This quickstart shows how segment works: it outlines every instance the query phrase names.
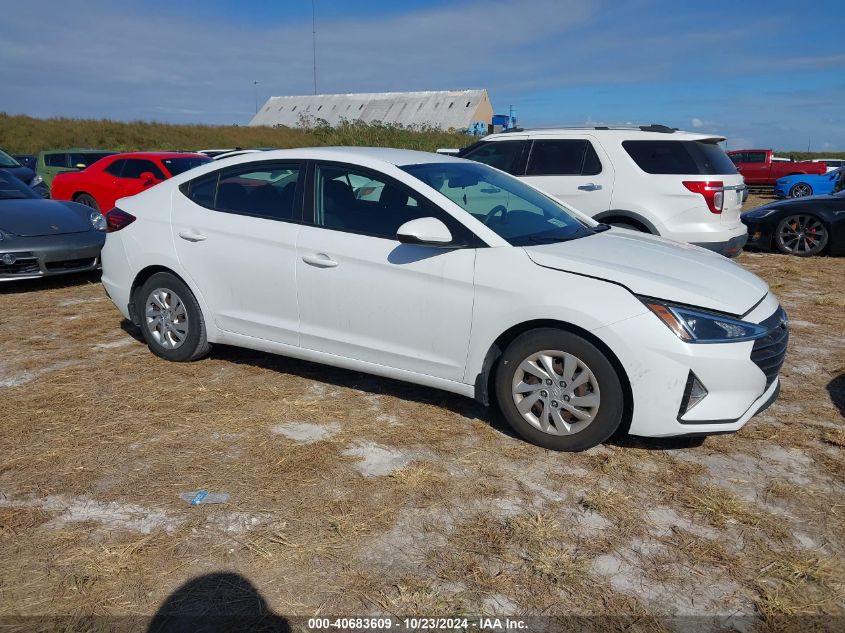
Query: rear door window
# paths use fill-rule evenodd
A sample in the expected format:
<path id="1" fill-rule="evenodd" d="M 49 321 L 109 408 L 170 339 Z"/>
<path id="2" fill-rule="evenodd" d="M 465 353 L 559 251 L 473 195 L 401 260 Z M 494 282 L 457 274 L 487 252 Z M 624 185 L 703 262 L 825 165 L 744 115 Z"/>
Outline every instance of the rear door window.
<path id="1" fill-rule="evenodd" d="M 766 152 L 746 152 L 744 154 L 745 158 L 744 162 L 757 163 L 764 163 L 766 159 Z"/>
<path id="2" fill-rule="evenodd" d="M 225 169 L 196 179 L 180 187 L 181 191 L 198 205 L 222 212 L 286 221 L 298 221 L 300 216 L 297 210 L 297 189 L 302 169 L 300 163 L 264 163 L 259 165 L 248 165 Z"/>
<path id="3" fill-rule="evenodd" d="M 534 141 L 531 148 L 525 174 L 527 176 L 560 175 L 595 175 L 601 173 L 601 163 L 592 145 L 588 140 L 580 139 L 545 139 Z"/>
<path id="4" fill-rule="evenodd" d="M 67 155 L 65 154 L 45 154 L 44 159 L 45 165 L 49 167 L 66 167 L 67 165 L 66 161 Z"/>
<path id="5" fill-rule="evenodd" d="M 730 175 L 737 174 L 736 166 L 716 142 L 702 141 L 647 140 L 629 140 L 622 143 L 623 147 L 639 167 L 648 174 L 716 175 Z"/>
<path id="6" fill-rule="evenodd" d="M 520 175 L 522 154 L 527 142 L 523 140 L 514 140 L 510 141 L 491 141 L 479 143 L 476 147 L 461 155 L 462 158 L 480 162 L 514 175 Z"/>

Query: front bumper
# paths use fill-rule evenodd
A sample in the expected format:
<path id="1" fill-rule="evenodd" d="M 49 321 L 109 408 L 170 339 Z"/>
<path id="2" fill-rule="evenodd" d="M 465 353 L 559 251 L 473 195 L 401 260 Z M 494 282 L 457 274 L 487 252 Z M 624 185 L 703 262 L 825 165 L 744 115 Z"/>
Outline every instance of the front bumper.
<path id="1" fill-rule="evenodd" d="M 740 253 L 748 240 L 748 234 L 744 233 L 726 241 L 716 242 L 693 242 L 694 245 L 702 247 L 727 257 L 734 257 Z"/>
<path id="2" fill-rule="evenodd" d="M 100 267 L 100 254 L 105 238 L 105 233 L 92 230 L 80 233 L 29 237 L 15 237 L 7 241 L 0 242 L 0 281 L 8 281 L 28 279 L 94 270 Z"/>
<path id="3" fill-rule="evenodd" d="M 772 372 L 767 359 L 760 359 L 759 346 L 753 341 L 718 344 L 688 344 L 681 341 L 653 314 L 647 313 L 594 331 L 616 354 L 627 374 L 633 398 L 633 411 L 629 432 L 633 435 L 657 437 L 689 435 L 704 435 L 737 431 L 773 401 L 779 389 L 778 367 Z M 769 295 L 743 319 L 760 324 L 780 313 L 777 298 Z M 691 370 L 709 393 L 695 406 L 683 412 L 682 403 Z"/>
<path id="4" fill-rule="evenodd" d="M 759 249 L 767 250 L 771 248 L 772 244 L 774 227 L 769 223 L 759 223 L 749 220 L 743 220 L 748 229 L 748 241 L 746 246 Z"/>

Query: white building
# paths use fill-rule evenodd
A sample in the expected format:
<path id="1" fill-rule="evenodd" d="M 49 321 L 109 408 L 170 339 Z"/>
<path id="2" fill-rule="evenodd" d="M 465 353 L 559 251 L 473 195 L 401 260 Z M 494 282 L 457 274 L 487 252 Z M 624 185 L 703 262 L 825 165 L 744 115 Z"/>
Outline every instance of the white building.
<path id="1" fill-rule="evenodd" d="M 358 93 L 350 94 L 270 97 L 250 122 L 249 126 L 272 126 L 279 125 L 294 127 L 302 125 L 303 119 L 310 121 L 321 119 L 334 126 L 342 121 L 382 122 L 410 126 L 426 125 L 444 130 L 453 129 L 465 129 L 478 122 L 491 124 L 493 112 L 487 90 L 476 90 L 373 93 Z"/>

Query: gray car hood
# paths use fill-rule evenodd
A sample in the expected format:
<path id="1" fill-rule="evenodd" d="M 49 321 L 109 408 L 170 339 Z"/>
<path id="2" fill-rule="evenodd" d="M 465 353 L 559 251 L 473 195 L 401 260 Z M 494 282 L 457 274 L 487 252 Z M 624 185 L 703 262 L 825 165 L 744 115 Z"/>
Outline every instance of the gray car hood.
<path id="1" fill-rule="evenodd" d="M 25 199 L 0 200 L 0 230 L 23 237 L 84 232 L 93 229 L 88 216 L 92 209 L 70 202 L 28 198 Z"/>
<path id="2" fill-rule="evenodd" d="M 729 259 L 701 248 L 645 234 L 619 229 L 612 230 L 569 241 L 550 244 L 524 247 L 529 257 L 539 266 L 585 275 L 619 283 L 634 293 L 737 315 L 744 314 L 767 294 L 769 288 L 765 282 Z"/>

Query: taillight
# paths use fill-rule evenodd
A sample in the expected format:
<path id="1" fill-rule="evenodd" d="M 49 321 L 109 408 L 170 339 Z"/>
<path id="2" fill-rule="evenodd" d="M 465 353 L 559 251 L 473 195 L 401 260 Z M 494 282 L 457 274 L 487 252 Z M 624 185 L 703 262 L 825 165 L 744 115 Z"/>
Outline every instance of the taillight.
<path id="1" fill-rule="evenodd" d="M 704 198 L 710 211 L 715 214 L 719 214 L 723 212 L 724 198 L 724 194 L 723 181 L 683 181 L 683 185 L 692 192 L 701 194 Z"/>
<path id="2" fill-rule="evenodd" d="M 136 220 L 136 217 L 116 207 L 115 207 L 106 214 L 107 230 L 109 233 L 118 231 L 124 228 Z"/>

